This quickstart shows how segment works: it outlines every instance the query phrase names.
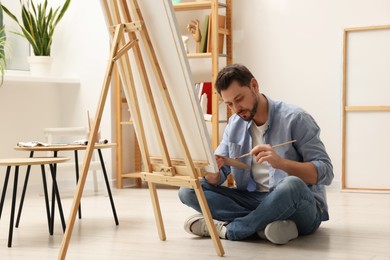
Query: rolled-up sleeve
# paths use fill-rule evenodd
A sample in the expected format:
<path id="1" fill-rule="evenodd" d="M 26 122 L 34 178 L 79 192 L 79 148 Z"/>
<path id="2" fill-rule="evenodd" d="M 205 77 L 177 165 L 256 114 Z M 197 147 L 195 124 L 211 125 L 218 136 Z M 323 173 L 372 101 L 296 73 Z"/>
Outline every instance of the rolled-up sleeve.
<path id="1" fill-rule="evenodd" d="M 317 171 L 317 185 L 330 185 L 334 177 L 333 168 L 330 157 L 327 153 L 324 145 L 320 138 L 320 128 L 315 121 L 312 116 L 305 112 L 301 112 L 295 119 L 295 122 L 293 123 L 292 130 L 293 137 L 298 140 L 295 146 L 298 152 L 301 156 L 303 162 L 311 162 L 315 167 Z"/>

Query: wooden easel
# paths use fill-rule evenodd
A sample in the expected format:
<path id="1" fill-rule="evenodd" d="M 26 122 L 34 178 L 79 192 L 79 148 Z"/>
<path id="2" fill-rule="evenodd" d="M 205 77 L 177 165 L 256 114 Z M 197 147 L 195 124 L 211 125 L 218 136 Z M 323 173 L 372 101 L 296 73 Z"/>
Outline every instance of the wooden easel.
<path id="1" fill-rule="evenodd" d="M 193 188 L 195 192 L 217 253 L 220 257 L 224 255 L 224 251 L 214 223 L 200 183 L 200 177 L 202 177 L 204 163 L 195 163 L 192 159 L 175 111 L 160 67 L 138 4 L 137 0 L 101 0 L 106 19 L 112 39 L 109 59 L 102 90 L 93 127 L 89 137 L 83 168 L 78 184 L 67 226 L 61 246 L 58 259 L 65 259 L 76 217 L 87 175 L 90 162 L 98 133 L 99 127 L 115 64 L 117 64 L 122 80 L 122 86 L 127 94 L 128 102 L 130 106 L 141 153 L 144 168 L 141 174 L 143 180 L 148 182 L 149 189 L 160 239 L 165 241 L 166 237 L 157 193 L 156 184 L 161 183 L 181 187 Z M 157 112 L 148 77 L 137 36 L 141 39 L 153 70 L 153 75 L 156 79 L 166 107 L 169 113 L 169 117 L 183 154 L 183 159 L 178 161 L 170 158 L 159 116 Z M 131 67 L 129 55 L 126 54 L 132 50 L 142 84 L 142 90 L 146 96 L 150 111 L 152 111 L 152 120 L 157 133 L 157 137 L 162 155 L 161 160 L 154 160 L 150 157 L 144 131 L 143 124 Z"/>

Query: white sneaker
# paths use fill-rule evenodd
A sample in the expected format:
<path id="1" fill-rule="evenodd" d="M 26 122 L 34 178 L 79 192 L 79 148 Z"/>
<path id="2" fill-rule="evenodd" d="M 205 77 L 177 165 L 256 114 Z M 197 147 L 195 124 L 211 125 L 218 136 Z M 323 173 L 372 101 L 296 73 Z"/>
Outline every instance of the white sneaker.
<path id="1" fill-rule="evenodd" d="M 280 245 L 288 243 L 289 241 L 298 237 L 298 231 L 295 222 L 294 222 L 290 220 L 284 220 L 280 221 L 275 221 L 267 225 L 264 231 L 265 237 L 271 242 L 275 244 L 279 244 Z"/>
<path id="2" fill-rule="evenodd" d="M 195 214 L 187 219 L 184 224 L 184 228 L 186 232 L 199 236 L 205 237 L 209 237 L 210 235 L 204 218 L 202 214 Z M 227 222 L 220 221 L 216 220 L 213 220 L 216 226 L 216 229 L 218 234 L 220 238 L 226 239 L 226 235 L 227 227 L 226 229 Z"/>

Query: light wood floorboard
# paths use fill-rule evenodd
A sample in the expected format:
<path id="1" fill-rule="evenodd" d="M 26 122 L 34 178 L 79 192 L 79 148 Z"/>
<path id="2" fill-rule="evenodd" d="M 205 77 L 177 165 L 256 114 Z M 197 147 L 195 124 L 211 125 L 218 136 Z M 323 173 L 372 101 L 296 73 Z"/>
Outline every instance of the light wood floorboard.
<path id="1" fill-rule="evenodd" d="M 119 259 L 222 259 L 216 255 L 211 239 L 207 238 L 198 238 L 186 233 L 183 229 L 184 219 L 196 212 L 180 203 L 176 189 L 158 189 L 167 237 L 166 241 L 159 241 L 148 189 L 129 188 L 121 190 L 113 190 L 114 198 L 120 223 L 119 227 L 115 225 L 108 199 L 104 194 L 90 195 L 84 196 L 82 200 L 83 219 L 76 221 L 75 226 L 66 259 L 90 259 L 96 260 Z M 323 223 L 319 230 L 313 235 L 301 237 L 283 246 L 277 246 L 263 240 L 233 241 L 222 241 L 225 251 L 224 259 L 341 259 L 372 260 L 390 260 L 390 194 L 351 193 L 332 190 L 328 192 L 331 220 Z M 25 259 L 34 260 L 57 259 L 63 235 L 57 212 L 55 234 L 51 237 L 48 232 L 43 198 L 37 194 L 28 194 L 19 228 L 14 230 L 13 248 L 7 248 L 8 229 L 11 198 L 7 197 L 0 223 L 0 259 Z M 68 197 L 62 200 L 66 218 L 69 214 L 72 198 Z"/>

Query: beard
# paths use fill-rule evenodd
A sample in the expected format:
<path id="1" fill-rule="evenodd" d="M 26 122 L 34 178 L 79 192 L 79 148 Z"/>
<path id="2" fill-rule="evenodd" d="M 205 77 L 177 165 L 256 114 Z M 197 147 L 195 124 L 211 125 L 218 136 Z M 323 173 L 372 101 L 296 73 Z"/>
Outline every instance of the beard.
<path id="1" fill-rule="evenodd" d="M 237 113 L 243 120 L 247 121 L 251 121 L 254 117 L 257 111 L 258 106 L 259 102 L 257 98 L 256 97 L 255 95 L 254 97 L 254 101 L 255 99 L 252 109 L 246 111 L 249 111 L 250 113 L 249 117 L 239 115 L 244 111 L 246 110 L 239 111 L 239 113 Z"/>

